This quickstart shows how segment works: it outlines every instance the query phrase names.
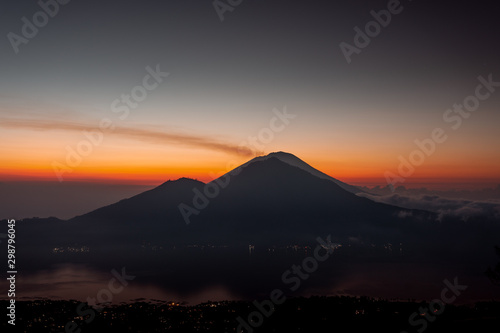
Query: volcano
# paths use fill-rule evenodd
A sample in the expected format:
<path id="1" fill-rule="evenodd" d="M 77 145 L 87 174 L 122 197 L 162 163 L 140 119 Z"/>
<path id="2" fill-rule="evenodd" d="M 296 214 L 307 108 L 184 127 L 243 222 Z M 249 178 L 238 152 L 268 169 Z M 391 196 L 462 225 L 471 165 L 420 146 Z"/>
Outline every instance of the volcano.
<path id="1" fill-rule="evenodd" d="M 90 226 L 98 234 L 112 230 L 116 233 L 124 233 L 127 239 L 136 237 L 159 238 L 163 241 L 174 242 L 209 242 L 276 243 L 314 239 L 318 234 L 334 234 L 340 239 L 356 235 L 364 235 L 373 238 L 398 236 L 415 218 L 428 219 L 432 214 L 423 211 L 409 210 L 376 202 L 354 195 L 362 191 L 355 187 L 344 183 L 315 169 L 292 154 L 280 152 L 255 158 L 207 184 L 187 178 L 167 182 L 151 190 L 69 220 L 69 225 L 79 225 L 82 232 Z"/>

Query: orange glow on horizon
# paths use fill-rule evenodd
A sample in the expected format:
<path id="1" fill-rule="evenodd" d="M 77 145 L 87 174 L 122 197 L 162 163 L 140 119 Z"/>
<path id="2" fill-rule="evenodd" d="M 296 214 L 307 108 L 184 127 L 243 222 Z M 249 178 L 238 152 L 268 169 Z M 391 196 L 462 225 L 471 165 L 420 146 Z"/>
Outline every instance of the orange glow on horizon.
<path id="1" fill-rule="evenodd" d="M 208 182 L 253 158 L 218 150 L 174 144 L 165 144 L 136 140 L 132 137 L 123 138 L 109 133 L 102 145 L 94 146 L 88 154 L 83 154 L 79 162 L 68 172 L 61 173 L 64 181 L 94 182 L 118 184 L 157 185 L 166 181 L 185 177 Z M 385 186 L 387 182 L 384 175 L 387 171 L 397 175 L 401 156 L 407 159 L 415 148 L 411 140 L 393 140 L 386 136 L 371 135 L 369 140 L 356 134 L 340 132 L 335 135 L 347 137 L 341 143 L 332 144 L 328 136 L 305 142 L 298 136 L 281 132 L 276 141 L 266 145 L 264 154 L 280 151 L 290 152 L 313 167 L 337 179 L 353 185 Z M 0 152 L 4 158 L 0 167 L 0 181 L 59 181 L 52 167 L 55 161 L 62 166 L 71 164 L 69 150 L 75 151 L 84 137 L 77 131 L 55 131 L 51 132 L 25 129 L 8 129 L 3 132 L 5 139 L 0 146 Z M 428 156 L 422 164 L 415 167 L 414 173 L 396 186 L 417 187 L 421 184 L 452 187 L 456 184 L 468 184 L 491 188 L 500 182 L 500 157 L 493 146 L 483 145 L 476 149 L 463 149 L 463 141 L 453 145 L 443 144 L 438 153 Z M 237 134 L 226 142 L 238 142 Z"/>
<path id="2" fill-rule="evenodd" d="M 170 180 L 174 180 L 185 177 L 198 180 L 206 183 L 231 170 L 214 165 L 210 167 L 167 167 L 145 166 L 140 167 L 132 166 L 117 167 L 119 166 L 78 168 L 71 172 L 63 173 L 63 181 L 80 182 L 92 182 L 114 184 L 158 185 Z M 423 168 L 416 168 L 414 175 L 405 179 L 404 183 L 397 184 L 408 188 L 423 187 L 434 187 L 449 188 L 460 187 L 477 188 L 494 187 L 500 183 L 500 178 L 491 169 L 489 173 L 482 173 L 480 177 L 472 177 L 472 174 L 460 169 L 452 173 L 448 168 L 440 169 Z M 386 187 L 387 183 L 383 175 L 386 170 L 393 172 L 397 170 L 379 168 L 374 167 L 367 170 L 351 168 L 335 168 L 312 164 L 317 169 L 339 180 L 352 185 L 372 187 L 378 185 Z M 56 174 L 51 168 L 46 166 L 42 168 L 31 167 L 15 168 L 0 168 L 0 181 L 8 182 L 13 181 L 58 181 Z"/>

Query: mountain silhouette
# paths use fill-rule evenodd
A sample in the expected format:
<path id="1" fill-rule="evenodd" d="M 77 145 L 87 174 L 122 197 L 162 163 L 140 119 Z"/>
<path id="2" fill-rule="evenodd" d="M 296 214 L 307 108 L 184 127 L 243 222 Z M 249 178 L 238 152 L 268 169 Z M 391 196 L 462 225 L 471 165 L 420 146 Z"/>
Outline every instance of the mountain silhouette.
<path id="1" fill-rule="evenodd" d="M 345 190 L 354 194 L 359 193 L 366 192 L 358 187 L 347 184 L 332 177 L 314 168 L 296 156 L 292 154 L 285 152 L 279 151 L 281 152 L 276 152 L 263 156 L 257 157 L 242 165 L 242 167 L 258 161 L 262 161 L 266 160 L 270 158 L 276 158 L 290 165 L 295 166 L 310 173 L 318 178 L 330 180 Z"/>
<path id="2" fill-rule="evenodd" d="M 318 171 L 291 154 L 281 152 L 255 158 L 208 184 L 185 178 L 167 182 L 151 190 L 72 219 L 68 222 L 86 228 L 90 225 L 101 233 L 106 229 L 120 228 L 120 232 L 127 234 L 125 238 L 136 237 L 159 238 L 163 241 L 178 242 L 239 242 L 244 243 L 304 241 L 314 239 L 318 235 L 333 234 L 339 239 L 361 234 L 374 238 L 382 236 L 386 238 L 400 234 L 402 226 L 418 217 L 429 218 L 432 214 L 420 211 L 410 210 L 371 201 L 353 194 L 355 187 L 341 182 Z"/>

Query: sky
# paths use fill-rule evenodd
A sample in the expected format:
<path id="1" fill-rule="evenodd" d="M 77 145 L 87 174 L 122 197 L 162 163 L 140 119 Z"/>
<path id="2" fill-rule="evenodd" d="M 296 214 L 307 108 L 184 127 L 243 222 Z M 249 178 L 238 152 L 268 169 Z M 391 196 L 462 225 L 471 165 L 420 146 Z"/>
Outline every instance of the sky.
<path id="1" fill-rule="evenodd" d="M 481 77 L 500 82 L 500 46 L 497 41 L 500 24 L 495 4 L 489 1 L 402 1 L 398 4 L 393 1 L 245 1 L 219 2 L 187 0 L 167 1 L 72 1 L 59 5 L 55 14 L 54 1 L 43 1 L 51 4 L 52 17 L 39 13 L 42 9 L 36 1 L 5 2 L 0 9 L 0 169 L 0 182 L 89 182 L 103 184 L 158 185 L 167 180 L 187 177 L 208 181 L 255 156 L 276 151 L 287 151 L 333 177 L 355 185 L 386 185 L 388 172 L 401 177 L 399 185 L 438 187 L 493 187 L 500 183 L 499 122 L 500 92 L 481 88 L 482 95 L 488 93 L 475 110 L 458 120 L 444 121 L 446 111 L 475 93 Z M 402 158 L 419 157 L 415 140 L 430 140 L 435 129 L 442 129 L 446 141 L 437 144 L 409 176 L 402 177 L 398 169 Z M 390 7 L 390 22 L 371 33 L 370 41 L 346 57 L 341 45 L 355 46 L 355 27 L 365 32 L 366 24 L 374 20 L 373 11 L 386 13 Z M 40 24 L 36 33 L 23 25 L 34 20 Z"/>

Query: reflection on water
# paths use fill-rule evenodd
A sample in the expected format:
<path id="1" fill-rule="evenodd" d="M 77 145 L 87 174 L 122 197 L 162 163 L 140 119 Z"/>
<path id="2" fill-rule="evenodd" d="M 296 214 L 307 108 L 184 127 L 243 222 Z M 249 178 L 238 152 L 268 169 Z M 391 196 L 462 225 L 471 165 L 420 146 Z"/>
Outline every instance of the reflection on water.
<path id="1" fill-rule="evenodd" d="M 197 304 L 209 300 L 217 301 L 218 300 L 235 299 L 227 290 L 219 286 L 215 286 L 196 294 L 181 297 L 174 292 L 168 290 L 163 287 L 150 284 L 144 284 L 134 278 L 127 286 L 122 289 L 120 284 L 113 273 L 95 269 L 87 265 L 71 264 L 70 263 L 54 265 L 52 269 L 41 270 L 36 272 L 18 275 L 19 290 L 16 296 L 18 300 L 29 300 L 43 298 L 67 300 L 72 299 L 85 302 L 89 298 L 98 298 L 99 293 L 103 290 L 120 290 L 112 294 L 111 303 L 130 302 L 140 300 L 167 300 Z M 109 284 L 111 279 L 115 279 L 110 289 Z M 120 272 L 121 268 L 115 270 Z"/>
<path id="2" fill-rule="evenodd" d="M 111 303 L 129 302 L 141 300 L 158 300 L 192 304 L 197 304 L 208 301 L 267 298 L 273 289 L 280 289 L 289 296 L 334 295 L 368 296 L 392 299 L 425 299 L 430 300 L 440 296 L 444 279 L 452 280 L 456 275 L 461 283 L 469 286 L 459 301 L 466 302 L 500 297 L 500 289 L 489 283 L 484 274 L 464 270 L 463 267 L 442 267 L 442 265 L 422 264 L 417 268 L 414 264 L 394 263 L 362 263 L 343 265 L 333 265 L 321 267 L 302 283 L 299 289 L 292 292 L 290 286 L 281 280 L 282 270 L 254 271 L 250 270 L 244 271 L 225 268 L 222 275 L 217 274 L 218 281 L 208 277 L 212 274 L 207 270 L 190 279 L 187 275 L 175 274 L 171 272 L 133 271 L 126 270 L 126 274 L 137 276 L 122 289 L 116 280 L 110 287 L 110 280 L 116 278 L 111 269 L 107 271 L 86 265 L 65 263 L 52 266 L 52 268 L 18 275 L 18 287 L 17 300 L 26 300 L 43 298 L 85 301 L 98 297 L 99 293 L 112 295 Z M 185 283 L 182 288 L 178 288 L 178 280 L 171 277 L 183 278 Z M 122 267 L 115 267 L 116 271 L 120 272 Z M 113 293 L 105 292 L 114 289 Z"/>

